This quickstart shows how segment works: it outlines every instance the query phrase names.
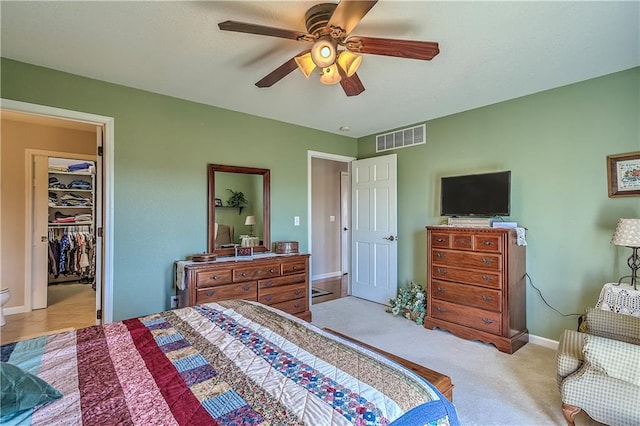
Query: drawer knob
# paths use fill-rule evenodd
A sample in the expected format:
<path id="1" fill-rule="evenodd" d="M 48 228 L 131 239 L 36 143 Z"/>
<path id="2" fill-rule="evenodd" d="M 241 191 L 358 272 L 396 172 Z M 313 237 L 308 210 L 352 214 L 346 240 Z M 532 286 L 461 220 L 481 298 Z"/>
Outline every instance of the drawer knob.
<path id="1" fill-rule="evenodd" d="M 249 285 L 245 285 L 241 288 L 245 291 L 249 291 L 251 288 L 251 286 Z"/>
<path id="2" fill-rule="evenodd" d="M 444 259 L 445 257 L 445 253 L 441 252 L 436 252 L 436 257 L 439 259 Z"/>
<path id="3" fill-rule="evenodd" d="M 248 276 L 248 273 L 244 272 L 243 273 L 242 271 L 241 276 L 246 277 Z"/>
<path id="4" fill-rule="evenodd" d="M 494 263 L 494 259 L 492 258 L 482 258 L 482 262 L 485 264 L 490 265 L 488 264 L 492 264 Z"/>
<path id="5" fill-rule="evenodd" d="M 295 270 L 297 270 L 297 266 L 295 265 L 293 265 L 292 269 Z"/>
<path id="6" fill-rule="evenodd" d="M 272 281 L 268 281 L 265 283 L 265 287 L 269 287 L 268 288 L 273 286 L 273 282 Z"/>
<path id="7" fill-rule="evenodd" d="M 493 300 L 493 297 L 491 296 L 486 295 L 482 295 L 482 300 L 486 302 L 489 302 Z"/>
<path id="8" fill-rule="evenodd" d="M 483 317 L 482 320 L 485 324 L 491 324 L 495 322 L 495 321 L 489 318 Z"/>
<path id="9" fill-rule="evenodd" d="M 470 241 L 466 239 L 459 239 L 461 240 L 457 240 L 456 243 L 458 245 L 470 245 Z"/>
<path id="10" fill-rule="evenodd" d="M 209 278 L 212 280 L 218 280 L 219 278 L 219 276 L 218 275 L 214 275 Z"/>
<path id="11" fill-rule="evenodd" d="M 272 268 L 268 271 L 271 273 L 274 273 L 275 271 L 276 270 Z"/>
<path id="12" fill-rule="evenodd" d="M 492 281 L 492 277 L 487 275 L 483 275 L 482 278 L 482 280 L 486 282 L 490 282 Z"/>
<path id="13" fill-rule="evenodd" d="M 297 277 L 295 280 L 296 283 L 299 283 L 304 281 L 305 279 L 302 277 Z"/>
<path id="14" fill-rule="evenodd" d="M 442 313 L 446 312 L 446 309 L 444 307 L 438 306 L 436 308 L 438 312 Z"/>
<path id="15" fill-rule="evenodd" d="M 441 275 L 445 275 L 446 273 L 446 269 L 442 268 L 438 268 L 437 267 L 436 272 Z"/>
<path id="16" fill-rule="evenodd" d="M 271 301 L 273 297 L 272 295 L 267 295 L 264 297 L 266 301 Z"/>
<path id="17" fill-rule="evenodd" d="M 491 246 L 494 244 L 490 241 L 486 240 L 481 243 L 485 246 Z"/>
<path id="18" fill-rule="evenodd" d="M 297 296 L 298 296 L 302 293 L 300 289 L 296 289 L 298 290 L 295 290 L 294 294 Z"/>
<path id="19" fill-rule="evenodd" d="M 443 293 L 445 292 L 444 288 L 443 288 L 439 286 L 438 285 L 437 290 L 438 292 Z"/>
<path id="20" fill-rule="evenodd" d="M 295 303 L 294 306 L 296 308 L 300 308 L 301 306 L 302 305 L 298 302 L 299 303 Z"/>
<path id="21" fill-rule="evenodd" d="M 205 292 L 206 296 L 209 296 L 210 297 L 214 295 L 215 291 L 216 290 L 209 290 Z"/>
<path id="22" fill-rule="evenodd" d="M 435 239 L 437 240 L 436 241 L 440 243 L 445 242 L 445 239 L 440 237 Z"/>

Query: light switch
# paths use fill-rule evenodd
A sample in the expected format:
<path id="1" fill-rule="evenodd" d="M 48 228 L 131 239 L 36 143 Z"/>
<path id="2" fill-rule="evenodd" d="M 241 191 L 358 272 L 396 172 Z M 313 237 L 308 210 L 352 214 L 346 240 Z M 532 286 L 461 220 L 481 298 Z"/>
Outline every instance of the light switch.
<path id="1" fill-rule="evenodd" d="M 331 222 L 335 222 L 336 218 L 336 217 L 332 215 L 330 216 L 329 217 L 329 221 Z"/>
<path id="2" fill-rule="evenodd" d="M 300 217 L 298 216 L 294 216 L 294 226 L 300 226 Z"/>

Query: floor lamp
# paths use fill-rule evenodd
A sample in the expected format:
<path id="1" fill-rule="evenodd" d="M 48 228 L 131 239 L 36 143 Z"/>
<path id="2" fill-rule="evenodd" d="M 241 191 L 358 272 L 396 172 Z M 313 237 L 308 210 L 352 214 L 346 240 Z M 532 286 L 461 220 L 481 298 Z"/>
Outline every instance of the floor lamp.
<path id="1" fill-rule="evenodd" d="M 623 276 L 618 282 L 618 286 L 624 278 L 631 278 L 631 284 L 636 291 L 637 289 L 638 270 L 640 267 L 640 261 L 638 253 L 638 249 L 640 246 L 640 219 L 633 219 L 621 218 L 618 222 L 616 229 L 612 238 L 611 243 L 615 245 L 628 247 L 632 249 L 632 255 L 628 258 L 627 263 L 631 269 L 631 275 Z"/>

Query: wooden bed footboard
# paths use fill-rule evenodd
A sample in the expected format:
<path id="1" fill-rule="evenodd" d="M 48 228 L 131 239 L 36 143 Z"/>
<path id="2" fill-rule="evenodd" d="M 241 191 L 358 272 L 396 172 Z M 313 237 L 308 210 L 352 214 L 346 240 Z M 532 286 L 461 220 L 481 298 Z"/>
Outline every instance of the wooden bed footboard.
<path id="1" fill-rule="evenodd" d="M 398 356 L 382 350 L 362 342 L 329 328 L 322 328 L 326 331 L 333 334 L 362 346 L 373 351 L 383 355 L 402 365 L 431 383 L 449 400 L 453 403 L 453 390 L 454 386 L 451 381 L 450 377 Z"/>

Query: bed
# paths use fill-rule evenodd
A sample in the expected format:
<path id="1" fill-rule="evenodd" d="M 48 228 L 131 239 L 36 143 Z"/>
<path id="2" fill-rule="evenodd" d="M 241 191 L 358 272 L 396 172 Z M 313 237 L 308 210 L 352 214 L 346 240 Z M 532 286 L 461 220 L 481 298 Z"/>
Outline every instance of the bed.
<path id="1" fill-rule="evenodd" d="M 173 310 L 128 320 L 40 337 L 2 346 L 3 402 L 1 423 L 5 424 L 168 425 L 352 425 L 457 425 L 458 421 L 454 406 L 431 384 L 395 362 L 364 347 L 322 330 L 295 317 L 256 302 L 232 300 Z M 17 397 L 6 388 L 5 370 L 10 367 L 42 386 L 36 402 L 5 401 L 5 397 Z M 4 409 L 15 403 L 13 414 Z M 36 407 L 24 409 L 30 402 Z"/>

